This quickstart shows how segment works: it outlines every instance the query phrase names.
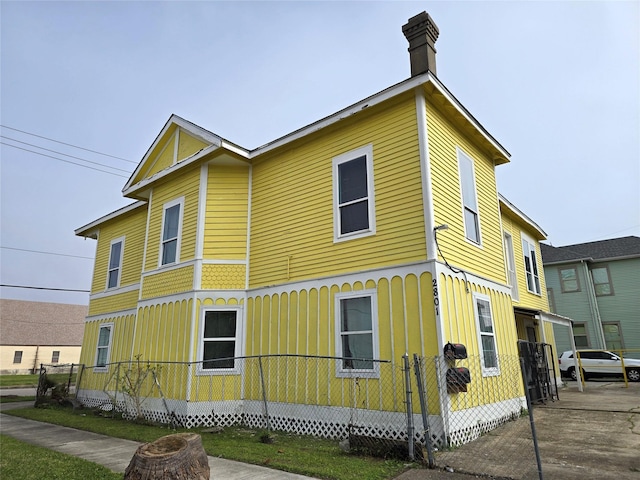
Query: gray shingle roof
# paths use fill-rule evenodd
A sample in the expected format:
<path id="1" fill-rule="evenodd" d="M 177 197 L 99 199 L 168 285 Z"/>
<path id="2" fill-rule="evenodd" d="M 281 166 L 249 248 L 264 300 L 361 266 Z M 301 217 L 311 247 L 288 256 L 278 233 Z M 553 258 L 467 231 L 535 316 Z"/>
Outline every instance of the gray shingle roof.
<path id="1" fill-rule="evenodd" d="M 571 245 L 559 247 L 555 247 L 542 243 L 540 243 L 543 263 L 547 264 L 580 260 L 601 260 L 640 256 L 640 237 L 632 236 L 618 238 L 605 240 Z"/>
<path id="2" fill-rule="evenodd" d="M 84 328 L 84 320 L 88 313 L 88 305 L 79 305 L 0 299 L 0 345 L 29 345 L 52 346 L 81 346 Z"/>

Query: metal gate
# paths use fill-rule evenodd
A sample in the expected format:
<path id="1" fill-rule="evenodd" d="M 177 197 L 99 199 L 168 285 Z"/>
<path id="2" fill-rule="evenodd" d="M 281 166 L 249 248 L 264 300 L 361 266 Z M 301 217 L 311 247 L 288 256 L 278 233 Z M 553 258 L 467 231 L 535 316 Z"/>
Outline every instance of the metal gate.
<path id="1" fill-rule="evenodd" d="M 556 376 L 555 364 L 552 346 L 550 344 L 524 341 L 520 340 L 518 343 L 520 356 L 523 360 L 523 378 L 532 403 L 545 403 L 550 400 L 555 400 L 559 399 L 557 387 L 555 380 Z"/>

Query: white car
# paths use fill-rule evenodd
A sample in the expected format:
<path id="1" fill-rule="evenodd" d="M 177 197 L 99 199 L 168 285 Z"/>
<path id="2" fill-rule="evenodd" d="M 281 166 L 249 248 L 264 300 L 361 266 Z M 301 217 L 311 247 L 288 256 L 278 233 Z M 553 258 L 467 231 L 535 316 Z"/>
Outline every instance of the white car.
<path id="1" fill-rule="evenodd" d="M 578 350 L 577 352 L 580 358 L 580 363 L 582 367 L 582 373 L 585 380 L 590 377 L 602 377 L 613 376 L 622 377 L 622 361 L 619 356 L 611 352 L 604 350 Z M 575 361 L 572 351 L 564 351 L 559 358 L 559 367 L 562 375 L 576 379 Z M 640 381 L 640 360 L 624 357 L 624 362 L 627 378 L 630 381 L 636 382 Z"/>

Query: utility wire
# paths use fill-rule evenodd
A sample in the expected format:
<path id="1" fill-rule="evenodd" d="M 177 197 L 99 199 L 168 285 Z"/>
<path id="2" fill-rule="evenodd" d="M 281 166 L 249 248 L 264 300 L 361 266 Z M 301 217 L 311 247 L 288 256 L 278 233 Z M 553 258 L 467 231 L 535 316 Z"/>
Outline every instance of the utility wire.
<path id="1" fill-rule="evenodd" d="M 2 135 L 0 135 L 0 139 L 1 138 L 40 149 L 43 150 L 61 155 L 83 161 L 89 163 L 109 168 L 127 173 L 132 173 L 128 170 L 122 169 L 105 164 L 88 160 L 86 159 L 61 152 L 49 149 L 33 144 Z"/>
<path id="2" fill-rule="evenodd" d="M 122 178 L 129 178 L 129 176 L 103 170 L 86 165 L 81 164 L 62 159 L 49 155 L 20 147 L 3 142 L 0 142 L 0 144 L 4 145 L 25 151 L 39 155 L 47 157 L 63 162 L 90 169 L 101 172 L 121 177 Z"/>
<path id="3" fill-rule="evenodd" d="M 60 288 L 41 287 L 33 286 L 13 285 L 11 284 L 0 284 L 0 287 L 16 288 L 41 290 L 56 291 L 77 292 L 88 293 L 91 291 L 89 290 L 72 289 Z"/>
<path id="4" fill-rule="evenodd" d="M 125 161 L 130 163 L 137 164 L 138 162 L 133 161 L 123 158 L 100 152 L 86 148 L 71 144 L 56 140 L 46 137 L 18 129 L 4 125 L 0 125 L 0 127 L 33 136 L 68 146 L 79 149 L 105 156 Z"/>
<path id="5" fill-rule="evenodd" d="M 54 255 L 68 257 L 79 258 L 93 260 L 93 257 L 82 256 L 67 254 L 43 251 L 24 249 L 12 247 L 1 246 L 0 248 L 10 250 L 20 251 L 32 253 L 37 253 L 41 254 Z"/>

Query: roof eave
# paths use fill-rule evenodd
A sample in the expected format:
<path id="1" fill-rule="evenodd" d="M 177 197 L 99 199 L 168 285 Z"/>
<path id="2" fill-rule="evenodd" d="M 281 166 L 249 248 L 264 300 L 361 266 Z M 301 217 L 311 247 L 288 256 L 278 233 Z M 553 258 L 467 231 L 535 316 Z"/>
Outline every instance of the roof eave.
<path id="1" fill-rule="evenodd" d="M 75 230 L 74 233 L 77 236 L 96 239 L 99 231 L 99 226 L 105 222 L 123 215 L 147 204 L 147 201 L 137 201 L 97 219 L 90 223 Z"/>
<path id="2" fill-rule="evenodd" d="M 546 232 L 534 221 L 507 199 L 502 194 L 498 193 L 499 198 L 499 202 L 506 208 L 535 230 L 538 235 L 537 240 L 545 240 L 547 236 Z"/>

